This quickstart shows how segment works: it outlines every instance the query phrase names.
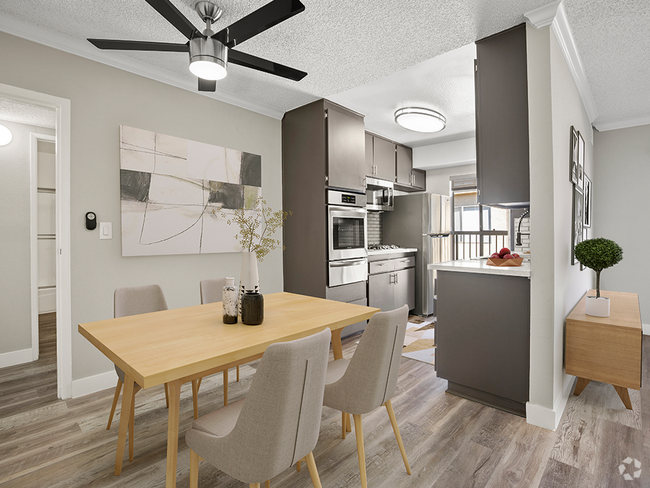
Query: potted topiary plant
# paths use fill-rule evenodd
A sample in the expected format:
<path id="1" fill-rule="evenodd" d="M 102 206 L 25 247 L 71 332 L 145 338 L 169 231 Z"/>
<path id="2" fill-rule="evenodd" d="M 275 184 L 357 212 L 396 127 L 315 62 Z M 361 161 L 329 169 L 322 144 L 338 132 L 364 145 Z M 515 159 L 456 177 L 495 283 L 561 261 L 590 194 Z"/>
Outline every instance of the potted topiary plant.
<path id="1" fill-rule="evenodd" d="M 576 259 L 583 265 L 595 271 L 596 273 L 596 296 L 587 296 L 586 301 L 586 314 L 594 316 L 607 317 L 610 315 L 610 305 L 609 298 L 600 296 L 600 274 L 602 270 L 610 267 L 621 261 L 623 257 L 623 251 L 621 247 L 613 241 L 603 238 L 593 238 L 581 242 L 576 245 L 574 251 Z"/>

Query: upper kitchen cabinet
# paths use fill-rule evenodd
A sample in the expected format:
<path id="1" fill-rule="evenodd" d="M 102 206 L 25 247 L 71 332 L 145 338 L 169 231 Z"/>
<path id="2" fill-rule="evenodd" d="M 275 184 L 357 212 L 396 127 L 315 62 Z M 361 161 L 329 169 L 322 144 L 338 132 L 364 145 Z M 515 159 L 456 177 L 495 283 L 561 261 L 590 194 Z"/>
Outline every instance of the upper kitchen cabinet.
<path id="1" fill-rule="evenodd" d="M 396 183 L 403 185 L 412 186 L 412 149 L 405 146 L 397 145 L 396 150 Z"/>
<path id="2" fill-rule="evenodd" d="M 425 190 L 426 178 L 426 173 L 424 170 L 414 169 L 413 165 L 412 148 L 396 144 L 396 164 L 395 162 L 396 172 L 395 189 L 402 191 L 412 192 Z"/>
<path id="3" fill-rule="evenodd" d="M 324 115 L 326 119 L 327 175 L 329 187 L 361 192 L 365 192 L 366 160 L 366 149 L 364 120 L 363 116 L 323 100 Z"/>
<path id="4" fill-rule="evenodd" d="M 526 25 L 522 24 L 515 27 L 476 42 L 477 52 L 475 76 L 477 171 L 478 199 L 481 204 L 490 205 L 520 206 L 529 202 L 529 142 L 526 41 Z"/>
<path id="5" fill-rule="evenodd" d="M 393 182 L 395 181 L 395 150 L 396 144 L 390 141 L 366 132 L 366 159 L 370 165 L 367 169 L 366 175 L 378 178 Z M 371 156 L 369 160 L 368 151 L 370 147 Z"/>

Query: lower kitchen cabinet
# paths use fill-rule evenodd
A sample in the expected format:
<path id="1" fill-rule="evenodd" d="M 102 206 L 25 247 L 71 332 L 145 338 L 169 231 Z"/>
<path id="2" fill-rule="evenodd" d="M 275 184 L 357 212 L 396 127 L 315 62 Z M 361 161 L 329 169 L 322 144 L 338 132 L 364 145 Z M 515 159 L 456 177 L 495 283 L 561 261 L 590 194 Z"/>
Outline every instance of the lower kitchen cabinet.
<path id="1" fill-rule="evenodd" d="M 381 308 L 384 311 L 392 310 L 407 304 L 410 310 L 415 308 L 415 267 L 410 267 L 403 269 L 395 269 L 407 265 L 414 265 L 415 261 L 414 257 L 394 259 L 373 262 L 369 263 L 370 267 L 370 272 L 368 280 L 368 292 L 369 306 Z"/>

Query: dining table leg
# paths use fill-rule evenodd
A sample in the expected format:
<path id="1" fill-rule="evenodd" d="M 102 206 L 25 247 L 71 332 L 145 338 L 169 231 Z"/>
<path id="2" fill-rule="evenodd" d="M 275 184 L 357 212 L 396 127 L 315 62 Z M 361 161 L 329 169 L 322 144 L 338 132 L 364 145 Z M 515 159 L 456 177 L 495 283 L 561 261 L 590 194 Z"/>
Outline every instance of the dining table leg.
<path id="1" fill-rule="evenodd" d="M 168 424 L 167 449 L 166 478 L 166 488 L 175 488 L 176 484 L 177 470 L 178 437 L 179 433 L 180 392 L 181 386 L 181 381 L 172 381 L 168 383 L 169 397 Z"/>
<path id="2" fill-rule="evenodd" d="M 343 358 L 342 347 L 341 337 L 341 333 L 343 329 L 333 330 L 332 333 L 331 339 L 333 355 L 335 360 Z"/>
<path id="3" fill-rule="evenodd" d="M 134 387 L 135 383 L 133 378 L 127 373 L 125 375 L 120 418 L 117 447 L 115 469 L 114 474 L 117 476 L 121 474 L 124 453 L 126 441 L 127 432 L 130 420 L 134 398 Z"/>

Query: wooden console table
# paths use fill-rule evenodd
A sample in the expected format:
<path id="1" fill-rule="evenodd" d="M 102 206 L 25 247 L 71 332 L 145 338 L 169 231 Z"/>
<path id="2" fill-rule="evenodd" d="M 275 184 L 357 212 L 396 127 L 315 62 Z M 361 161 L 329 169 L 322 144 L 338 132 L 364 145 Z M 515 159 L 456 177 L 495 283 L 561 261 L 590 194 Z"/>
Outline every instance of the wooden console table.
<path id="1" fill-rule="evenodd" d="M 610 298 L 610 317 L 596 317 L 585 314 L 586 295 L 596 296 L 595 290 L 589 290 L 568 316 L 566 322 L 566 373 L 579 377 L 573 394 L 579 395 L 591 380 L 613 385 L 627 409 L 632 409 L 627 388 L 641 389 L 642 328 L 638 297 L 636 293 L 601 291 L 601 296 Z"/>

